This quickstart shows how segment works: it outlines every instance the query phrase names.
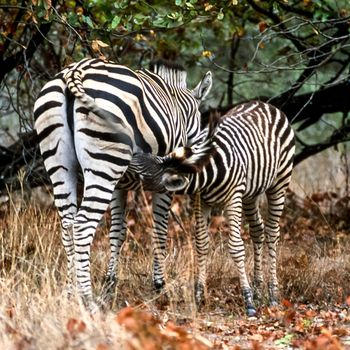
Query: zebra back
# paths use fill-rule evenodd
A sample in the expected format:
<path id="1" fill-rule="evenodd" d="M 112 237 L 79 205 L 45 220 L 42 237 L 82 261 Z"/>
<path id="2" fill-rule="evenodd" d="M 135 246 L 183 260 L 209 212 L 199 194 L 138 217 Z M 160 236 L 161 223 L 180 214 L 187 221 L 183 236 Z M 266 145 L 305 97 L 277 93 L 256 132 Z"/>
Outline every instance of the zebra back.
<path id="1" fill-rule="evenodd" d="M 202 197 L 210 203 L 227 201 L 232 193 L 228 189 L 241 186 L 244 197 L 248 198 L 256 196 L 268 190 L 277 179 L 285 180 L 290 177 L 293 165 L 294 145 L 294 133 L 284 113 L 273 106 L 259 101 L 254 101 L 237 106 L 230 111 L 220 120 L 213 138 L 217 151 L 210 162 L 201 173 L 193 175 L 185 192 L 190 193 L 198 191 L 202 192 Z"/>

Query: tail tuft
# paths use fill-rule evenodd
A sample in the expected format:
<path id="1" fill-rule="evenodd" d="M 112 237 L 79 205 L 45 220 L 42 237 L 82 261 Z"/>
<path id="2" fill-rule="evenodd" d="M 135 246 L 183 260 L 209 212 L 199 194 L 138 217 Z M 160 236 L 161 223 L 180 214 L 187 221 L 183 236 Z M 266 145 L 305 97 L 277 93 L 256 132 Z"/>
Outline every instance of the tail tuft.
<path id="1" fill-rule="evenodd" d="M 77 98 L 90 110 L 96 113 L 101 110 L 97 107 L 93 98 L 87 94 L 83 86 L 82 78 L 83 74 L 81 70 L 77 67 L 73 67 L 67 71 L 64 76 L 64 79 L 68 88 L 76 98 Z"/>
<path id="2" fill-rule="evenodd" d="M 163 158 L 163 169 L 167 169 L 172 170 L 178 173 L 194 173 L 198 172 L 207 164 L 208 164 L 212 156 L 216 153 L 216 149 L 210 138 L 204 142 L 200 144 L 189 147 L 182 147 L 177 149 L 168 155 Z"/>
<path id="3" fill-rule="evenodd" d="M 191 146 L 181 147 L 172 152 L 164 157 L 158 156 L 152 154 L 139 152 L 134 154 L 129 166 L 129 170 L 139 175 L 142 180 L 146 183 L 147 182 L 151 188 L 156 188 L 157 184 L 161 184 L 162 177 L 165 173 L 182 174 L 187 174 L 200 172 L 203 167 L 207 164 L 216 152 L 216 146 L 212 138 L 212 133 L 209 129 L 207 133 L 207 138 Z"/>
<path id="4" fill-rule="evenodd" d="M 174 170 L 178 173 L 195 173 L 201 171 L 202 168 L 209 163 L 210 160 L 216 152 L 216 146 L 213 138 L 216 128 L 216 124 L 214 120 L 210 118 L 208 127 L 201 134 L 205 136 L 200 136 L 199 141 L 194 143 L 193 145 L 179 148 L 163 158 L 164 168 L 169 168 Z"/>

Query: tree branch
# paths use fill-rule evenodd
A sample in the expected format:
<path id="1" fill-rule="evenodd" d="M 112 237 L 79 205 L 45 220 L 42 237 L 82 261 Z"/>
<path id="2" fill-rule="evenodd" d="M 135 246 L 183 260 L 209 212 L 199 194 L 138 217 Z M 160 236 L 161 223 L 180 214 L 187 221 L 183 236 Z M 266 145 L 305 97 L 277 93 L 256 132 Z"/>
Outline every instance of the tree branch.
<path id="1" fill-rule="evenodd" d="M 30 60 L 34 54 L 38 46 L 42 43 L 49 31 L 52 23 L 51 22 L 47 22 L 41 24 L 36 30 L 28 44 L 27 48 L 23 48 L 5 59 L 0 61 L 1 66 L 0 75 L 0 84 L 6 75 L 13 69 L 17 66 L 22 63 L 26 60 Z M 57 0 L 52 1 L 52 7 L 55 7 Z"/>
<path id="2" fill-rule="evenodd" d="M 269 11 L 257 5 L 254 0 L 247 0 L 247 3 L 250 4 L 253 9 L 269 18 L 282 30 L 281 33 L 284 37 L 291 41 L 296 48 L 299 52 L 302 52 L 306 50 L 306 47 L 300 43 L 300 41 L 294 36 L 289 33 L 283 22 L 281 22 L 280 17 L 275 14 L 271 11 Z"/>
<path id="3" fill-rule="evenodd" d="M 232 104 L 233 102 L 233 96 L 234 76 L 234 59 L 238 50 L 240 42 L 240 41 L 239 37 L 235 34 L 233 34 L 231 40 L 230 50 L 230 54 L 229 69 L 230 71 L 228 75 L 227 86 L 227 98 L 228 104 Z"/>
<path id="4" fill-rule="evenodd" d="M 11 42 L 13 37 L 13 33 L 17 30 L 20 20 L 24 14 L 25 12 L 25 0 L 22 0 L 22 3 L 20 7 L 19 8 L 13 23 L 15 27 L 13 29 L 7 36 L 2 49 L 0 52 L 0 58 L 1 62 L 3 60 L 3 56 L 6 51 L 8 48 Z"/>
<path id="5" fill-rule="evenodd" d="M 334 131 L 334 132 L 326 141 L 312 145 L 308 145 L 304 146 L 302 150 L 295 156 L 294 161 L 294 165 L 298 164 L 307 158 L 316 154 L 330 147 L 337 145 L 337 144 L 350 141 L 350 125 L 346 125 Z"/>
<path id="6" fill-rule="evenodd" d="M 337 84 L 314 92 L 302 94 L 294 97 L 289 100 L 288 103 L 284 103 L 284 99 L 279 96 L 270 100 L 270 103 L 283 110 L 284 112 L 292 123 L 304 122 L 299 128 L 298 130 L 302 130 L 310 125 L 315 123 L 325 114 L 339 112 L 348 113 L 350 110 L 350 99 L 348 98 L 350 95 L 350 79 Z"/>

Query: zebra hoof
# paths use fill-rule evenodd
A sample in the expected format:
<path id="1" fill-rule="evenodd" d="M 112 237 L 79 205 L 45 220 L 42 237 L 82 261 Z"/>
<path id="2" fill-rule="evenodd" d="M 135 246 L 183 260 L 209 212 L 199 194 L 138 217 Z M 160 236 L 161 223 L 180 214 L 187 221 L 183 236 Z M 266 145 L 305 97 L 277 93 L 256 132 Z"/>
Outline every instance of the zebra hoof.
<path id="1" fill-rule="evenodd" d="M 279 296 L 279 291 L 277 285 L 273 284 L 274 283 L 269 283 L 268 289 L 269 295 L 269 305 L 274 307 L 277 306 L 278 306 Z"/>
<path id="2" fill-rule="evenodd" d="M 248 317 L 255 317 L 257 313 L 257 312 L 254 306 L 250 305 L 252 306 L 248 306 L 246 309 L 246 313 Z"/>
<path id="3" fill-rule="evenodd" d="M 98 305 L 93 299 L 92 297 L 88 296 L 83 296 L 82 299 L 83 304 L 86 310 L 92 315 L 93 315 L 100 311 L 100 309 Z"/>
<path id="4" fill-rule="evenodd" d="M 105 281 L 102 287 L 102 290 L 100 296 L 98 300 L 98 304 L 103 308 L 105 308 L 110 304 L 112 303 L 115 292 L 115 289 L 117 281 L 115 274 L 107 276 L 106 275 Z"/>
<path id="5" fill-rule="evenodd" d="M 244 302 L 246 306 L 246 313 L 248 317 L 252 317 L 256 316 L 256 310 L 253 304 L 253 294 L 251 289 L 249 288 L 245 288 L 242 290 L 243 294 Z"/>
<path id="6" fill-rule="evenodd" d="M 261 305 L 263 302 L 263 296 L 261 290 L 257 291 L 258 290 L 254 290 L 253 298 L 255 306 L 256 305 Z"/>
<path id="7" fill-rule="evenodd" d="M 164 288 L 165 284 L 164 280 L 154 280 L 153 282 L 154 290 L 158 293 L 160 293 Z"/>
<path id="8" fill-rule="evenodd" d="M 112 295 L 114 292 L 117 281 L 116 276 L 114 275 L 110 275 L 108 276 L 107 276 L 103 285 L 103 293 L 101 294 L 108 295 Z"/>
<path id="9" fill-rule="evenodd" d="M 263 296 L 262 283 L 260 282 L 255 282 L 253 285 L 253 298 L 255 305 L 261 305 L 263 302 Z"/>
<path id="10" fill-rule="evenodd" d="M 74 297 L 72 288 L 68 287 L 64 289 L 63 294 L 67 299 L 68 301 L 72 301 Z"/>
<path id="11" fill-rule="evenodd" d="M 90 306 L 89 304 L 88 310 L 91 315 L 95 315 L 101 311 L 101 309 L 99 305 L 97 303 L 93 302 Z"/>

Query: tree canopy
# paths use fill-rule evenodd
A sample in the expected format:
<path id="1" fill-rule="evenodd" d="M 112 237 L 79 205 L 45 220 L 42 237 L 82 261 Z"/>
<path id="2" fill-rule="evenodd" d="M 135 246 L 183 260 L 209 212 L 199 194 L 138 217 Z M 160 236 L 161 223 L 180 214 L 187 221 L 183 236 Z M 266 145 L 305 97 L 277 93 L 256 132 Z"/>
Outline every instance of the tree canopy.
<path id="1" fill-rule="evenodd" d="M 298 152 L 296 156 L 296 163 L 327 148 L 350 140 L 350 31 L 350 6 L 347 0 L 239 0 L 223 1 L 199 0 L 145 1 L 121 0 L 114 2 L 99 0 L 78 1 L 40 0 L 23 1 L 0 0 L 0 127 L 5 134 L 10 120 L 18 120 L 19 136 L 10 134 L 16 142 L 12 147 L 0 145 L 1 164 L 0 173 L 3 180 L 15 176 L 22 166 L 26 164 L 26 172 L 33 183 L 33 159 L 37 158 L 35 137 L 32 133 L 32 106 L 42 85 L 67 64 L 85 57 L 103 57 L 135 68 L 146 67 L 152 59 L 159 57 L 179 62 L 187 69 L 189 84 L 197 79 L 199 74 L 210 68 L 214 75 L 214 87 L 203 113 L 205 118 L 213 109 L 223 113 L 239 102 L 255 99 L 267 101 L 282 109 L 297 130 Z"/>

